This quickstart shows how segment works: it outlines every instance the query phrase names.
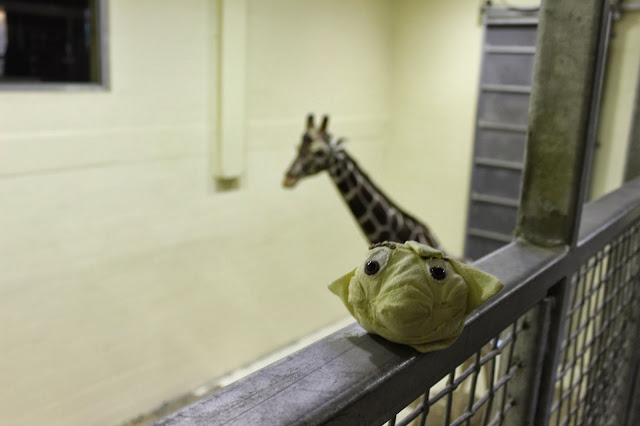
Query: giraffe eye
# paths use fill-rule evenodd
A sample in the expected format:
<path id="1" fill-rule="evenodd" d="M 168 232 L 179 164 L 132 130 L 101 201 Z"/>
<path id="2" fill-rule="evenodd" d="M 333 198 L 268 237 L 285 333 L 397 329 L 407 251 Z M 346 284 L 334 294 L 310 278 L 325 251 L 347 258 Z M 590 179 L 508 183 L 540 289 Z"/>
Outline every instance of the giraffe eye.
<path id="1" fill-rule="evenodd" d="M 432 277 L 436 280 L 440 281 L 446 278 L 446 272 L 442 267 L 438 266 L 433 266 L 435 267 L 430 268 L 430 273 Z"/>
<path id="2" fill-rule="evenodd" d="M 324 151 L 320 150 L 313 152 L 313 156 L 317 158 L 323 157 L 324 155 Z"/>

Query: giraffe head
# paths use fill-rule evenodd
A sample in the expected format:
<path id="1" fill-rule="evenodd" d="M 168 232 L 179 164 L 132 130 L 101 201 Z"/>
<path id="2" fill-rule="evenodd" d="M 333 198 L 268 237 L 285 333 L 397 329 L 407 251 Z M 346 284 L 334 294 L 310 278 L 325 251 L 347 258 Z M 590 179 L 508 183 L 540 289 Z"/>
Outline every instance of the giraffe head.
<path id="1" fill-rule="evenodd" d="M 329 168 L 333 148 L 334 148 L 331 136 L 327 131 L 328 119 L 327 115 L 323 116 L 322 122 L 319 128 L 315 127 L 313 114 L 307 116 L 306 128 L 301 139 L 297 154 L 285 175 L 283 186 L 287 188 L 293 188 L 299 180 L 307 176 L 311 176 Z"/>

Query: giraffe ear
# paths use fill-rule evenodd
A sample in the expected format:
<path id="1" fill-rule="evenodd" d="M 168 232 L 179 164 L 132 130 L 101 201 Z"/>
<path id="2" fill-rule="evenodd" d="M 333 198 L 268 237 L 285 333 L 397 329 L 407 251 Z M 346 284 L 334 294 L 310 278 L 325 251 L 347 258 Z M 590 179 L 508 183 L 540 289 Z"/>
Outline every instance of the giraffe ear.
<path id="1" fill-rule="evenodd" d="M 337 148 L 341 147 L 342 146 L 346 143 L 346 139 L 342 138 L 340 138 L 336 140 L 332 140 L 331 143 L 332 144 Z"/>
<path id="2" fill-rule="evenodd" d="M 322 121 L 320 132 L 324 134 L 327 130 L 328 120 L 329 119 L 328 115 L 324 115 Z"/>
<path id="3" fill-rule="evenodd" d="M 314 118 L 313 114 L 309 113 L 307 117 L 307 122 L 306 126 L 307 130 L 311 130 L 314 126 Z"/>

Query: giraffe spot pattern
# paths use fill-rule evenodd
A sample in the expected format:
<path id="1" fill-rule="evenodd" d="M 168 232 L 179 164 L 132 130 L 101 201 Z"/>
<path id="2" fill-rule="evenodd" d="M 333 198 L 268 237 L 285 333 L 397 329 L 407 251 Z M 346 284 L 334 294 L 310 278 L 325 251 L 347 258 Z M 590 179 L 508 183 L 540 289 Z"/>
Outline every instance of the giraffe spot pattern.
<path id="1" fill-rule="evenodd" d="M 373 201 L 374 199 L 374 197 L 366 186 L 363 186 L 362 190 L 362 194 L 367 203 L 369 203 Z"/>
<path id="2" fill-rule="evenodd" d="M 419 222 L 412 219 L 409 215 L 398 209 L 374 186 L 351 158 L 341 149 L 336 151 L 331 151 L 329 172 L 333 180 L 364 232 L 368 240 L 372 243 L 384 241 L 393 241 L 403 243 L 408 240 L 415 240 L 432 245 L 436 242 L 431 237 L 428 229 Z"/>
<path id="3" fill-rule="evenodd" d="M 346 181 L 347 180 L 344 180 L 337 184 L 337 185 L 342 194 L 346 194 L 349 190 L 350 187 Z"/>
<path id="4" fill-rule="evenodd" d="M 347 178 L 347 179 L 349 186 L 353 188 L 358 186 L 358 181 L 355 175 L 354 174 L 350 174 Z"/>
<path id="5" fill-rule="evenodd" d="M 398 230 L 399 226 L 399 220 L 397 216 L 395 215 L 393 215 L 391 219 L 391 228 L 394 230 Z"/>
<path id="6" fill-rule="evenodd" d="M 384 225 L 386 225 L 388 220 L 387 216 L 387 212 L 380 204 L 376 204 L 373 209 L 373 213 L 379 224 Z"/>
<path id="7" fill-rule="evenodd" d="M 362 226 L 364 230 L 367 235 L 372 234 L 376 231 L 376 226 L 372 221 L 368 219 L 363 224 L 362 222 Z"/>
<path id="8" fill-rule="evenodd" d="M 390 239 L 390 232 L 386 231 L 384 231 L 379 234 L 378 239 L 381 241 L 389 241 Z"/>
<path id="9" fill-rule="evenodd" d="M 348 202 L 349 206 L 351 209 L 354 215 L 358 218 L 362 216 L 366 211 L 366 209 L 358 197 L 352 197 Z"/>

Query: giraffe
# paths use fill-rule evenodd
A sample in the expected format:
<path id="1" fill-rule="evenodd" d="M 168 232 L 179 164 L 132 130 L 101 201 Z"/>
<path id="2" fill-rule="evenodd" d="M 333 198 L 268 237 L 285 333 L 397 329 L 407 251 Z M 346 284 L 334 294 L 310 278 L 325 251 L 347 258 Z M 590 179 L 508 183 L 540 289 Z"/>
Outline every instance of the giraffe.
<path id="1" fill-rule="evenodd" d="M 320 173 L 326 169 L 368 241 L 372 245 L 387 241 L 403 243 L 409 240 L 415 240 L 446 252 L 440 245 L 437 239 L 426 225 L 404 211 L 388 198 L 358 165 L 356 161 L 344 150 L 344 138 L 334 138 L 327 130 L 329 117 L 324 115 L 319 129 L 315 127 L 313 114 L 309 114 L 297 155 L 287 171 L 283 183 L 284 188 L 293 188 L 300 179 Z M 466 371 L 474 365 L 475 357 L 474 355 L 460 365 L 461 371 Z M 489 383 L 490 373 L 487 366 L 482 366 L 485 383 Z M 490 350 L 492 344 L 487 344 L 479 351 L 485 356 Z M 420 399 L 413 402 L 410 406 L 416 406 Z"/>
<path id="2" fill-rule="evenodd" d="M 327 170 L 331 178 L 370 244 L 374 244 L 385 241 L 393 241 L 403 243 L 408 240 L 413 240 L 430 245 L 435 248 L 440 248 L 439 242 L 428 227 L 404 211 L 385 195 L 344 149 L 344 138 L 334 138 L 327 130 L 329 117 L 325 115 L 319 128 L 315 127 L 313 114 L 308 114 L 306 126 L 296 157 L 286 173 L 283 184 L 284 188 L 293 188 L 300 179 Z"/>

